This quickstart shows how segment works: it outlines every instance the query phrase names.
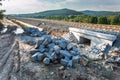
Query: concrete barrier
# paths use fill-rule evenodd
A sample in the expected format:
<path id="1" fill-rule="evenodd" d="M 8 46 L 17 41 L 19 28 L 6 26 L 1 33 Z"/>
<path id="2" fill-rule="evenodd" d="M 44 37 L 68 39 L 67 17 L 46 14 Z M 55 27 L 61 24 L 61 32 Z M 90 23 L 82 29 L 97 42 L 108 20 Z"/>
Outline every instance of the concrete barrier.
<path id="1" fill-rule="evenodd" d="M 90 41 L 90 46 L 92 46 L 105 43 L 106 44 L 108 44 L 112 46 L 113 42 L 115 41 L 117 37 L 114 35 L 108 34 L 97 32 L 86 30 L 81 29 L 77 28 L 69 28 L 69 31 L 75 36 L 79 43 L 80 42 L 84 41 L 84 39 L 89 39 Z M 81 38 L 80 39 L 80 37 L 81 37 Z M 83 37 L 83 38 L 82 39 L 82 37 Z"/>

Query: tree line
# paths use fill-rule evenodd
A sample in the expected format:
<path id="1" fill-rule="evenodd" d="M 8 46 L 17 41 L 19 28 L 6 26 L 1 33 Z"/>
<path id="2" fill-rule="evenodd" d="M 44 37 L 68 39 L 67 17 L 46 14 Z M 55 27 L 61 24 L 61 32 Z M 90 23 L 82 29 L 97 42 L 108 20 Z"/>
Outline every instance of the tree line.
<path id="1" fill-rule="evenodd" d="M 100 24 L 105 24 L 116 25 L 120 25 L 120 15 L 110 16 L 95 16 L 81 15 L 70 15 L 68 16 L 44 16 L 45 19 L 49 19 L 58 20 L 63 20 L 73 22 L 80 22 L 87 23 Z"/>

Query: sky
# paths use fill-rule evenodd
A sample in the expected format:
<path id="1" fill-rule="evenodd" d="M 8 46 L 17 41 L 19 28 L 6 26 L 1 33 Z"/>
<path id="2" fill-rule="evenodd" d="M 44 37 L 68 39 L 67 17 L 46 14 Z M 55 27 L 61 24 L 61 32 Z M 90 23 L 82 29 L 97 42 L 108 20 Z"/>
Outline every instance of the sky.
<path id="1" fill-rule="evenodd" d="M 120 0 L 6 0 L 1 2 L 3 3 L 2 8 L 0 5 L 0 9 L 4 9 L 6 10 L 6 14 L 16 14 L 31 13 L 44 11 L 48 10 L 52 10 L 66 8 L 75 10 L 80 11 L 87 10 L 102 11 L 120 11 Z"/>

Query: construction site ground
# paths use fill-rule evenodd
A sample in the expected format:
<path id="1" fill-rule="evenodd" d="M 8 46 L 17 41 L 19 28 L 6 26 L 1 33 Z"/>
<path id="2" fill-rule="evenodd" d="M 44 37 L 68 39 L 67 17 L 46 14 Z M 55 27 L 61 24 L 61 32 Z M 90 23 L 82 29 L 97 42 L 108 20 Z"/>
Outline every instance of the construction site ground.
<path id="1" fill-rule="evenodd" d="M 17 35 L 12 32 L 17 29 L 15 28 L 22 27 L 8 20 L 5 20 L 1 22 L 8 27 L 8 29 L 6 33 L 0 34 L 0 80 L 120 80 L 120 65 L 118 66 L 111 67 L 110 65 L 108 66 L 100 65 L 104 62 L 102 61 L 94 61 L 88 62 L 81 58 L 81 59 L 80 63 L 75 65 L 75 66 L 71 68 L 69 67 L 65 67 L 60 64 L 55 64 L 51 63 L 50 65 L 46 65 L 40 62 L 36 62 L 36 63 L 31 61 L 30 58 L 31 55 L 26 53 L 36 45 L 31 45 L 23 42 L 20 40 L 21 36 L 26 35 L 28 34 L 25 34 Z M 56 33 L 57 35 L 57 30 L 56 32 L 52 32 L 55 34 Z"/>

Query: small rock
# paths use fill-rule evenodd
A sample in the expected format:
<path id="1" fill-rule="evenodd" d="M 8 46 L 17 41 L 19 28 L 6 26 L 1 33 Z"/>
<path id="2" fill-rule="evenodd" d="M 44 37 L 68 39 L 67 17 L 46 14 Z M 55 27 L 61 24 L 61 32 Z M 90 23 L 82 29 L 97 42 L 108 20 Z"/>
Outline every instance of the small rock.
<path id="1" fill-rule="evenodd" d="M 43 35 L 44 39 L 48 39 L 47 40 L 49 43 L 52 42 L 51 36 L 49 35 Z"/>
<path id="2" fill-rule="evenodd" d="M 108 54 L 113 57 L 114 56 L 120 56 L 120 52 L 118 51 L 114 51 Z"/>
<path id="3" fill-rule="evenodd" d="M 53 61 L 57 59 L 57 56 L 54 51 L 51 55 L 52 58 L 52 62 Z"/>
<path id="4" fill-rule="evenodd" d="M 38 49 L 42 43 L 43 43 L 44 39 L 42 36 L 37 42 L 35 46 L 35 49 Z"/>
<path id="5" fill-rule="evenodd" d="M 60 62 L 62 65 L 67 66 L 68 62 L 66 59 L 61 59 Z"/>
<path id="6" fill-rule="evenodd" d="M 67 45 L 66 42 L 63 42 L 61 41 L 60 40 L 59 45 L 62 49 L 65 49 Z"/>
<path id="7" fill-rule="evenodd" d="M 51 54 L 44 52 L 46 53 L 44 53 L 46 57 L 52 60 Z"/>
<path id="8" fill-rule="evenodd" d="M 54 51 L 53 47 L 52 49 L 51 47 L 49 50 L 49 53 L 53 53 Z"/>
<path id="9" fill-rule="evenodd" d="M 55 45 L 54 48 L 55 53 L 59 54 L 61 49 L 59 46 Z"/>
<path id="10" fill-rule="evenodd" d="M 65 57 L 64 59 L 68 61 L 70 60 L 70 58 L 66 56 Z"/>
<path id="11" fill-rule="evenodd" d="M 75 45 L 72 49 L 73 51 L 78 52 L 78 50 L 76 46 Z"/>
<path id="12" fill-rule="evenodd" d="M 88 63 L 88 59 L 84 57 L 81 57 L 80 61 L 82 65 L 86 66 Z"/>
<path id="13" fill-rule="evenodd" d="M 73 56 L 72 59 L 73 63 L 79 63 L 80 59 L 80 56 L 78 54 L 77 56 Z"/>
<path id="14" fill-rule="evenodd" d="M 57 38 L 53 38 L 52 41 L 54 43 L 57 45 L 59 44 L 59 39 Z"/>
<path id="15" fill-rule="evenodd" d="M 64 66 L 60 66 L 59 69 L 60 70 L 64 70 L 66 68 Z"/>
<path id="16" fill-rule="evenodd" d="M 78 55 L 78 52 L 76 52 L 72 50 L 70 52 L 72 56 L 74 56 Z"/>
<path id="17" fill-rule="evenodd" d="M 36 54 L 34 53 L 39 52 L 39 49 L 33 49 L 27 52 L 30 54 Z"/>
<path id="18" fill-rule="evenodd" d="M 37 60 L 40 61 L 42 61 L 44 57 L 44 54 L 39 53 L 37 56 Z"/>
<path id="19" fill-rule="evenodd" d="M 70 42 L 67 46 L 67 49 L 70 50 L 71 50 L 73 46 Z"/>
<path id="20" fill-rule="evenodd" d="M 80 44 L 79 46 L 80 48 L 84 48 L 86 46 L 84 44 Z"/>
<path id="21" fill-rule="evenodd" d="M 42 45 L 46 45 L 45 46 L 49 44 L 49 43 L 48 39 L 45 39 L 42 44 Z"/>
<path id="22" fill-rule="evenodd" d="M 52 43 L 48 45 L 49 50 L 50 49 L 54 47 L 55 45 L 56 44 Z"/>
<path id="23" fill-rule="evenodd" d="M 116 62 L 120 63 L 120 57 L 119 57 L 115 59 L 115 63 Z"/>
<path id="24" fill-rule="evenodd" d="M 46 57 L 45 59 L 44 57 L 43 63 L 47 65 L 50 64 L 50 59 Z"/>
<path id="25" fill-rule="evenodd" d="M 41 53 L 38 52 L 36 53 L 33 55 L 32 54 L 31 61 L 33 61 L 34 62 L 38 60 L 38 55 Z"/>
<path id="26" fill-rule="evenodd" d="M 60 54 L 64 56 L 69 57 L 69 58 L 73 56 L 67 51 L 65 50 L 60 50 Z"/>
<path id="27" fill-rule="evenodd" d="M 39 50 L 42 54 L 45 50 L 45 49 L 44 45 L 41 45 L 39 49 Z"/>
<path id="28" fill-rule="evenodd" d="M 114 60 L 113 58 L 109 58 L 108 57 L 107 62 L 111 63 L 115 61 Z"/>
<path id="29" fill-rule="evenodd" d="M 53 72 L 49 73 L 52 75 L 55 73 Z"/>
<path id="30" fill-rule="evenodd" d="M 67 65 L 68 67 L 72 67 L 73 65 L 72 60 L 70 60 Z"/>

